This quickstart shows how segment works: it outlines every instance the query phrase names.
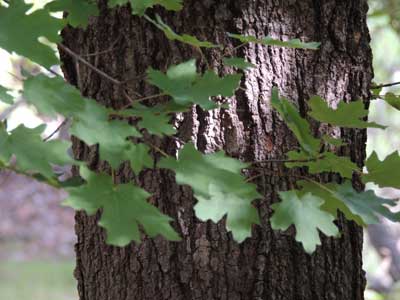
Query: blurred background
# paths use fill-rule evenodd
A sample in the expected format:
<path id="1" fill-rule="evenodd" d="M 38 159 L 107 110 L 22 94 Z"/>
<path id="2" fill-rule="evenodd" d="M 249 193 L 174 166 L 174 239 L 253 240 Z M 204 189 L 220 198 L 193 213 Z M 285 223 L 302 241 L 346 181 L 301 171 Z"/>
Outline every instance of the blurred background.
<path id="1" fill-rule="evenodd" d="M 75 237 L 74 232 L 74 212 L 60 205 L 65 195 L 59 191 L 8 171 L 0 171 L 0 298 L 7 300 L 77 300 L 76 284 L 73 278 Z M 368 227 L 365 233 L 364 260 L 364 268 L 367 274 L 368 286 L 366 293 L 366 300 L 400 300 L 400 226 L 382 219 L 381 224 Z M 400 81 L 400 0 L 369 0 L 370 8 L 368 21 L 371 33 L 376 83 L 387 83 Z M 367 150 L 368 154 L 375 150 L 381 159 L 400 148 L 400 111 L 376 99 L 370 106 L 370 119 L 389 127 L 385 130 L 369 129 Z M 0 102 L 0 115 L 8 114 L 8 128 L 13 128 L 22 123 L 29 127 L 34 127 L 44 122 L 48 125 L 45 135 L 51 135 L 64 120 L 60 119 L 50 119 L 38 114 L 21 99 L 17 98 L 17 102 L 10 107 Z M 0 49 L 0 84 L 16 90 L 21 86 L 21 70 L 25 69 L 32 73 L 38 73 L 43 71 L 16 55 L 10 55 Z M 400 198 L 400 191 L 389 189 L 377 189 L 373 186 L 368 186 L 381 196 L 389 198 Z M 400 95 L 400 85 L 383 89 Z M 37 7 L 44 5 L 47 0 L 28 0 Z M 68 138 L 67 132 L 61 130 L 52 138 Z"/>

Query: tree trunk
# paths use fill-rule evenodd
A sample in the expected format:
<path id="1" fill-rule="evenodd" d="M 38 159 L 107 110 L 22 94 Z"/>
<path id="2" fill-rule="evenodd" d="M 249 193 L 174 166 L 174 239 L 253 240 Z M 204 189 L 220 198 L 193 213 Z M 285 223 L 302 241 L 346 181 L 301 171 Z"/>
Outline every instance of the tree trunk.
<path id="1" fill-rule="evenodd" d="M 362 300 L 365 282 L 362 266 L 362 230 L 352 223 L 338 221 L 343 234 L 340 239 L 323 239 L 323 245 L 312 255 L 307 255 L 293 237 L 293 229 L 283 233 L 272 231 L 268 220 L 271 214 L 270 204 L 279 201 L 276 191 L 291 188 L 295 181 L 291 176 L 272 176 L 270 172 L 288 174 L 281 164 L 267 164 L 260 168 L 248 171 L 248 176 L 263 175 L 254 180 L 265 197 L 255 203 L 262 217 L 262 226 L 254 226 L 253 237 L 238 245 L 225 230 L 224 224 L 203 223 L 197 220 L 192 209 L 195 201 L 189 188 L 176 185 L 173 173 L 162 170 L 144 170 L 139 179 L 143 187 L 155 195 L 151 200 L 164 212 L 177 220 L 174 225 L 183 238 L 181 242 L 168 242 L 161 238 L 151 239 L 147 238 L 139 245 L 117 248 L 106 245 L 104 231 L 96 225 L 97 217 L 87 217 L 83 212 L 76 215 L 76 229 L 78 240 L 76 246 L 77 260 L 76 275 L 81 300 L 185 300 L 192 299 L 217 300 L 283 299 L 294 300 Z M 296 140 L 270 106 L 271 87 L 275 86 L 298 106 L 303 114 L 307 109 L 307 98 L 315 94 L 325 97 L 333 107 L 341 100 L 368 99 L 372 72 L 368 30 L 366 24 L 367 0 L 272 0 L 268 1 L 250 0 L 186 0 L 184 10 L 174 14 L 156 10 L 178 33 L 195 34 L 198 38 L 226 45 L 225 50 L 206 50 L 205 55 L 210 66 L 222 74 L 231 72 L 221 64 L 221 53 L 239 55 L 258 66 L 254 69 L 246 71 L 241 84 L 242 88 L 230 102 L 230 109 L 205 112 L 196 106 L 190 113 L 177 116 L 175 122 L 179 129 L 178 138 L 154 141 L 167 152 L 174 154 L 180 140 L 193 140 L 200 150 L 207 152 L 223 149 L 231 156 L 250 161 L 284 157 L 284 153 L 296 147 Z M 104 1 L 100 0 L 101 16 L 92 19 L 87 30 L 65 29 L 63 33 L 64 43 L 79 54 L 98 53 L 86 58 L 100 69 L 120 80 L 134 78 L 145 73 L 148 66 L 166 71 L 168 65 L 182 62 L 194 56 L 201 60 L 199 53 L 186 45 L 167 40 L 162 32 L 141 18 L 132 16 L 128 7 L 108 10 Z M 84 95 L 91 97 L 106 105 L 120 107 L 127 103 L 122 90 L 83 65 L 76 62 L 67 54 L 61 53 L 67 80 L 78 86 Z M 248 34 L 263 37 L 267 35 L 285 40 L 298 37 L 305 41 L 318 41 L 322 43 L 320 51 L 293 50 L 252 44 L 233 51 L 238 44 L 227 37 L 226 32 Z M 315 133 L 319 135 L 327 132 L 343 138 L 350 146 L 343 151 L 361 166 L 364 158 L 366 135 L 365 130 L 344 130 L 332 129 L 314 124 Z M 87 161 L 92 168 L 105 169 L 104 164 L 97 159 L 96 151 L 75 140 L 74 151 L 76 156 Z M 139 80 L 131 80 L 126 92 L 134 99 L 137 93 L 153 96 L 158 91 Z M 123 167 L 118 173 L 119 181 L 126 181 L 134 179 L 128 169 Z M 332 180 L 330 175 L 323 180 Z"/>

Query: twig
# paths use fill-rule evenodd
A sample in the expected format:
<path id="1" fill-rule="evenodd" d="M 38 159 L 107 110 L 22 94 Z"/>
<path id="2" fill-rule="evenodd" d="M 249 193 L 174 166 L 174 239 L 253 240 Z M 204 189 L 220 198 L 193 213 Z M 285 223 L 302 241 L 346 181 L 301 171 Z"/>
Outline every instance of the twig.
<path id="1" fill-rule="evenodd" d="M 146 142 L 147 146 L 148 145 L 161 154 L 165 157 L 169 157 L 169 155 L 164 151 L 158 147 L 149 142 Z"/>
<path id="2" fill-rule="evenodd" d="M 122 85 L 122 82 L 112 77 L 106 73 L 99 69 L 93 65 L 76 53 L 66 46 L 60 43 L 59 42 L 58 47 L 73 57 L 77 60 L 81 62 L 94 71 L 100 75 L 107 79 L 113 83 L 117 85 Z"/>
<path id="3" fill-rule="evenodd" d="M 400 82 L 394 82 L 392 83 L 382 84 L 380 85 L 372 86 L 371 89 L 378 89 L 380 88 L 389 87 L 393 86 L 400 85 Z"/>
<path id="4" fill-rule="evenodd" d="M 2 121 L 8 117 L 17 107 L 25 102 L 25 101 L 21 99 L 17 101 L 9 107 L 4 110 L 0 115 L 0 121 Z"/>
<path id="5" fill-rule="evenodd" d="M 133 103 L 138 102 L 149 100 L 160 97 L 167 95 L 164 93 L 157 94 L 145 97 L 134 99 L 132 99 L 125 91 L 124 93 L 125 97 L 131 102 L 125 105 L 121 108 L 118 110 L 123 110 L 131 106 Z"/>
<path id="6" fill-rule="evenodd" d="M 50 135 L 43 139 L 44 142 L 46 142 L 52 138 L 69 120 L 69 118 L 66 118 Z"/>

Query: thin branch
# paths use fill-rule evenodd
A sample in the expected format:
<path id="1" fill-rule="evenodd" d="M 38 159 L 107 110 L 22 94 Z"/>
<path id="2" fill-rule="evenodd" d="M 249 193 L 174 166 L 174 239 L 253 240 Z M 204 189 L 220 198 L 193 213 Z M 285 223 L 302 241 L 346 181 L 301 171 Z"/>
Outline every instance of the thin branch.
<path id="1" fill-rule="evenodd" d="M 130 107 L 133 103 L 138 102 L 149 100 L 160 97 L 167 95 L 164 93 L 157 94 L 145 97 L 134 99 L 133 99 L 125 92 L 124 91 L 124 96 L 131 102 L 125 105 L 121 108 L 118 110 L 123 110 Z"/>
<path id="2" fill-rule="evenodd" d="M 380 85 L 372 86 L 371 89 L 378 89 L 388 87 L 397 86 L 395 85 L 400 85 L 400 82 L 394 82 L 392 83 L 382 84 Z"/>
<path id="3" fill-rule="evenodd" d="M 107 79 L 113 83 L 117 85 L 122 85 L 122 82 L 112 77 L 106 73 L 99 69 L 93 65 L 76 53 L 66 46 L 60 43 L 58 45 L 60 49 L 61 49 L 88 67 L 103 77 Z"/>
<path id="4" fill-rule="evenodd" d="M 7 118 L 10 114 L 22 104 L 26 102 L 22 99 L 21 99 L 17 101 L 9 107 L 6 108 L 0 115 L 0 121 L 2 121 Z"/>
<path id="5" fill-rule="evenodd" d="M 59 132 L 62 127 L 66 125 L 66 124 L 69 120 L 69 118 L 66 118 L 50 135 L 43 139 L 44 142 L 46 142 L 52 138 L 57 132 Z"/>
<path id="6" fill-rule="evenodd" d="M 148 145 L 161 154 L 165 157 L 169 157 L 169 155 L 164 151 L 158 147 L 149 142 L 146 142 L 147 146 Z"/>

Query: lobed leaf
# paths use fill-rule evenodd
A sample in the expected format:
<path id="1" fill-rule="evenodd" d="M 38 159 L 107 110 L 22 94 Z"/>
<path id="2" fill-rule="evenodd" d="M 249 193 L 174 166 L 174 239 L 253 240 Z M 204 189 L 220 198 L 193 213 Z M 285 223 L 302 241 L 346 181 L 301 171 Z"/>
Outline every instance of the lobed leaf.
<path id="1" fill-rule="evenodd" d="M 220 77 L 212 71 L 208 71 L 202 76 L 196 73 L 196 69 L 195 60 L 191 60 L 184 63 L 170 67 L 166 74 L 156 70 L 150 69 L 148 73 L 149 82 L 160 89 L 166 94 L 170 95 L 177 104 L 184 106 L 195 104 L 199 105 L 206 110 L 217 108 L 217 104 L 209 100 L 213 96 L 218 96 L 229 97 L 233 96 L 235 91 L 238 87 L 241 78 L 241 74 L 228 75 L 224 77 Z"/>
<path id="2" fill-rule="evenodd" d="M 376 183 L 380 188 L 386 187 L 390 187 L 400 189 L 400 157 L 397 151 L 395 151 L 384 159 L 383 161 L 380 161 L 376 153 L 374 151 L 366 161 L 365 165 L 369 173 L 363 174 L 362 179 L 364 183 L 371 182 Z"/>
<path id="3" fill-rule="evenodd" d="M 331 152 L 326 152 L 322 153 L 316 158 L 311 157 L 304 152 L 291 151 L 287 153 L 289 160 L 297 160 L 297 162 L 289 162 L 285 163 L 286 167 L 290 168 L 299 167 L 308 167 L 309 172 L 312 174 L 327 172 L 331 172 L 338 173 L 343 177 L 351 179 L 354 171 L 360 171 L 356 164 L 351 161 L 349 157 L 341 157 Z"/>
<path id="4" fill-rule="evenodd" d="M 316 120 L 322 122 L 337 126 L 351 128 L 379 128 L 384 129 L 385 127 L 381 125 L 371 122 L 362 120 L 368 116 L 368 110 L 364 108 L 364 103 L 361 101 L 356 101 L 348 103 L 342 102 L 338 103 L 337 109 L 333 109 L 329 107 L 327 103 L 322 98 L 318 96 L 313 96 L 308 102 L 309 107 L 310 106 L 311 110 L 308 114 Z"/>
<path id="5" fill-rule="evenodd" d="M 67 152 L 71 146 L 70 142 L 58 140 L 53 140 L 46 142 L 43 141 L 41 135 L 45 129 L 44 125 L 31 129 L 20 125 L 9 134 L 3 126 L 0 127 L 0 158 L 4 163 L 8 163 L 12 155 L 15 155 L 16 159 L 16 165 L 20 171 L 38 173 L 49 179 L 53 177 L 52 164 L 61 165 L 74 164 L 78 163 L 70 157 Z"/>
<path id="6" fill-rule="evenodd" d="M 32 5 L 25 4 L 23 0 L 10 0 L 9 7 L 0 6 L 0 47 L 11 53 L 14 52 L 27 58 L 47 68 L 60 63 L 55 54 L 55 51 L 38 40 L 39 38 L 44 37 L 52 43 L 56 43 L 60 42 L 59 32 L 65 25 L 65 21 L 50 16 L 46 9 L 37 10 L 30 14 L 26 14 Z"/>
<path id="7" fill-rule="evenodd" d="M 309 193 L 302 194 L 297 191 L 293 190 L 292 191 L 282 192 L 279 193 L 282 200 L 280 203 L 276 203 L 272 205 L 274 213 L 270 220 L 273 229 L 278 230 L 287 230 L 292 223 L 296 229 L 296 240 L 302 244 L 306 252 L 311 253 L 315 251 L 317 245 L 321 244 L 319 234 L 319 230 L 328 236 L 338 236 L 339 234 L 338 228 L 333 224 L 334 217 L 330 214 L 322 210 L 321 207 L 324 202 L 322 199 Z"/>
<path id="8" fill-rule="evenodd" d="M 96 174 L 86 169 L 82 169 L 81 176 L 86 180 L 86 184 L 79 187 L 67 188 L 69 195 L 64 204 L 78 210 L 84 210 L 90 215 L 96 214 L 97 210 L 102 209 L 102 216 L 98 224 L 107 230 L 107 243 L 113 245 L 122 247 L 128 245 L 132 240 L 140 243 L 140 236 L 139 225 L 141 225 L 146 233 L 152 238 L 160 234 L 169 240 L 176 241 L 180 240 L 179 236 L 170 225 L 171 218 L 163 214 L 155 207 L 146 201 L 150 196 L 146 191 L 130 183 L 124 184 L 114 185 L 112 177 L 104 174 Z"/>
<path id="9" fill-rule="evenodd" d="M 248 62 L 243 58 L 235 57 L 231 57 L 233 58 L 224 58 L 223 63 L 226 65 L 238 68 L 239 69 L 245 70 L 247 69 L 254 68 L 257 66 L 253 64 Z"/>
<path id="10" fill-rule="evenodd" d="M 232 232 L 234 239 L 240 242 L 251 235 L 251 224 L 259 224 L 259 216 L 257 210 L 251 203 L 254 200 L 261 197 L 257 191 L 255 185 L 246 182 L 240 171 L 247 166 L 239 161 L 225 156 L 224 152 L 219 152 L 208 155 L 205 155 L 195 149 L 192 144 L 186 144 L 183 149 L 179 152 L 178 160 L 171 158 L 163 158 L 160 162 L 160 167 L 173 170 L 176 174 L 176 179 L 179 184 L 185 184 L 191 187 L 198 202 L 195 208 L 196 216 L 203 221 L 210 219 L 215 222 L 220 221 L 226 214 L 226 225 L 228 230 Z"/>

